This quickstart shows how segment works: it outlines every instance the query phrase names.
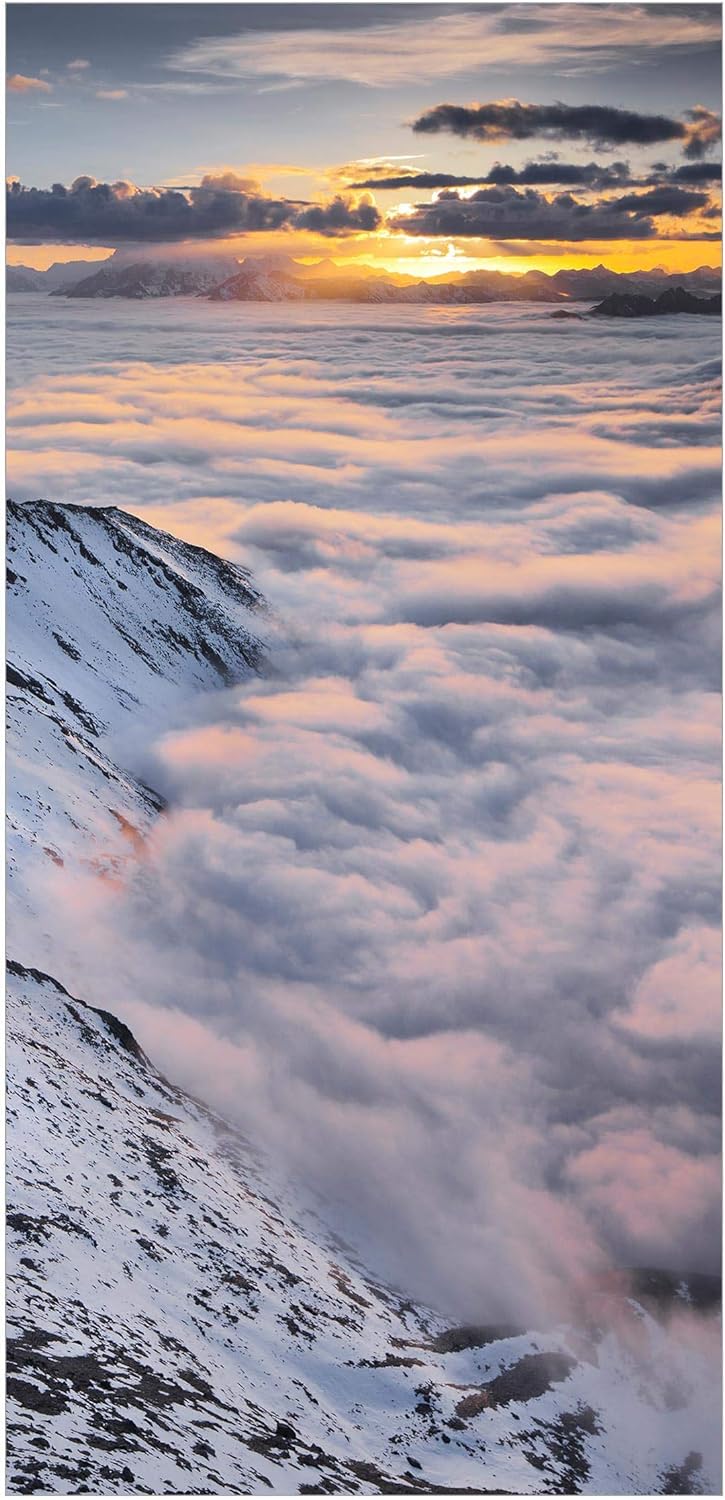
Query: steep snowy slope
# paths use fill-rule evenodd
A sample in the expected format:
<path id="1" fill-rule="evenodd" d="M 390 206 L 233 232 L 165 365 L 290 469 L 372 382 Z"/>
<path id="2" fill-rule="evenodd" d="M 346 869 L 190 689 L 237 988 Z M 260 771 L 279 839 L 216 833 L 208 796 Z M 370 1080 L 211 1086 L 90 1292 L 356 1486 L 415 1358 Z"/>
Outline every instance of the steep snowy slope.
<path id="1" fill-rule="evenodd" d="M 584 1335 L 561 1329 L 537 1335 L 494 1329 L 446 1330 L 439 1320 L 373 1280 L 311 1214 L 301 1212 L 269 1167 L 233 1129 L 161 1078 L 116 1018 L 73 999 L 52 979 L 11 962 L 8 1005 L 10 1102 L 9 1283 L 9 1487 L 12 1492 L 320 1493 L 458 1491 L 530 1493 L 659 1491 L 690 1454 L 693 1392 L 677 1371 L 660 1327 L 644 1310 L 630 1310 L 631 1331 L 642 1339 L 627 1355 L 614 1335 L 592 1326 Z M 697 1457 L 689 1457 L 690 1481 L 700 1479 Z"/>
<path id="2" fill-rule="evenodd" d="M 7 577 L 7 668 L 8 860 L 12 917 L 43 916 L 34 911 L 35 876 L 44 861 L 93 860 L 97 870 L 110 869 L 159 809 L 159 799 L 117 763 L 118 749 L 137 727 L 169 722 L 175 706 L 197 691 L 240 679 L 258 666 L 262 649 L 256 634 L 263 604 L 244 571 L 150 528 L 120 510 L 57 506 L 46 502 L 21 505 L 8 502 Z M 35 959 L 43 961 L 42 928 Z"/>
<path id="3" fill-rule="evenodd" d="M 74 298 L 128 298 L 135 299 L 201 295 L 209 292 L 223 280 L 235 274 L 239 262 L 232 256 L 189 257 L 186 261 L 182 257 L 132 259 L 129 255 L 115 255 L 99 268 L 69 284 L 65 283 L 52 291 L 50 295 Z"/>
<path id="4" fill-rule="evenodd" d="M 75 999 L 55 980 L 38 897 L 44 860 L 108 870 L 157 814 L 158 798 L 124 769 L 123 748 L 139 715 L 161 724 L 185 698 L 258 668 L 263 605 L 244 572 L 153 530 L 119 510 L 89 510 L 45 504 L 9 507 L 10 649 L 8 791 L 12 872 L 9 914 L 8 1059 L 9 1490 L 13 1493 L 461 1493 L 681 1493 L 717 1489 L 716 1459 L 705 1448 L 717 1399 L 706 1359 L 668 1339 L 660 1306 L 703 1291 L 660 1281 L 635 1303 L 615 1289 L 590 1296 L 579 1328 L 448 1329 L 439 1317 L 379 1283 L 235 1129 L 161 1077 L 123 1024 L 105 1011 L 102 993 Z"/>

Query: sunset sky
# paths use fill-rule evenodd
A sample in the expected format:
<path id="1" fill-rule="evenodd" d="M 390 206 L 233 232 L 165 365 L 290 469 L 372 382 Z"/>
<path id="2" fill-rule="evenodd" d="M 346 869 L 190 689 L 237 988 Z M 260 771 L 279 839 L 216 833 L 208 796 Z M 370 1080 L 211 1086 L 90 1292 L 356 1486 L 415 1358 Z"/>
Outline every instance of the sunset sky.
<path id="1" fill-rule="evenodd" d="M 482 266 L 517 270 L 603 263 L 620 270 L 660 265 L 676 271 L 719 262 L 720 11 L 716 5 L 577 6 L 574 29 L 569 6 L 485 5 L 9 5 L 8 10 L 8 176 L 15 181 L 8 216 L 9 260 L 42 267 L 58 259 L 102 257 L 115 248 L 154 244 L 225 245 L 240 256 L 272 252 L 370 263 L 425 276 Z"/>

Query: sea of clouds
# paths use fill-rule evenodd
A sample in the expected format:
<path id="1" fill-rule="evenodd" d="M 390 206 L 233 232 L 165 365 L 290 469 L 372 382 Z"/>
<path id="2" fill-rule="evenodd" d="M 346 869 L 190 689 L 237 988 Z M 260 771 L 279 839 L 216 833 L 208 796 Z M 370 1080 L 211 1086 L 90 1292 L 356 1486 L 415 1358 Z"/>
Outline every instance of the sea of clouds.
<path id="1" fill-rule="evenodd" d="M 145 1047 L 167 1071 L 240 1121 L 333 1204 L 337 1223 L 390 1277 L 462 1318 L 530 1316 L 605 1263 L 716 1270 L 719 1250 L 719 329 L 689 317 L 628 324 L 553 321 L 545 307 L 448 310 L 69 303 L 26 297 L 10 301 L 9 492 L 16 497 L 117 505 L 251 566 L 272 607 L 268 669 L 260 679 L 190 706 L 188 722 L 151 738 L 135 729 L 135 761 L 171 803 L 125 889 L 66 889 L 62 921 L 80 934 L 68 987 L 129 1018 Z"/>

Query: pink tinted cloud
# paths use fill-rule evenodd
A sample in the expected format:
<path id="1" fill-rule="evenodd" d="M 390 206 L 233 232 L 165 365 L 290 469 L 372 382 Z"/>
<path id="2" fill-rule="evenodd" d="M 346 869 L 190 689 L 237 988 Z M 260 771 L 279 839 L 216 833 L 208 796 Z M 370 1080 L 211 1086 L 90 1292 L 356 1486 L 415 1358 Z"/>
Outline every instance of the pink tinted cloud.
<path id="1" fill-rule="evenodd" d="M 695 1157 L 657 1139 L 653 1133 L 643 1126 L 637 1129 L 605 1132 L 596 1145 L 577 1156 L 569 1165 L 567 1175 L 587 1205 L 604 1224 L 614 1221 L 624 1226 L 635 1253 L 647 1262 L 657 1253 L 664 1234 L 681 1263 L 686 1263 L 691 1228 L 718 1217 L 720 1166 L 717 1155 Z"/>
<path id="2" fill-rule="evenodd" d="M 579 325 L 569 332 L 567 370 L 552 361 L 546 311 L 511 311 L 504 336 L 451 319 L 416 322 L 417 368 L 411 375 L 406 316 L 334 328 L 321 313 L 201 311 L 193 357 L 171 365 L 117 359 L 106 311 L 88 310 L 94 369 L 37 371 L 12 403 L 11 441 L 23 494 L 61 484 L 67 499 L 128 505 L 152 521 L 250 564 L 274 607 L 268 675 L 195 706 L 192 719 L 143 747 L 142 773 L 172 801 L 123 888 L 84 908 L 72 872 L 60 872 L 56 922 L 71 932 L 111 1006 L 132 1018 L 149 1050 L 177 1077 L 233 1114 L 335 1202 L 391 1273 L 474 1320 L 535 1306 L 609 1258 L 712 1263 L 716 1110 L 709 1001 L 718 908 L 717 529 L 711 518 L 719 480 L 715 379 L 702 355 L 710 334 L 658 331 L 656 371 L 640 330 L 599 330 L 596 373 Z M 172 313 L 123 309 L 130 355 L 153 336 L 179 359 Z"/>
<path id="3" fill-rule="evenodd" d="M 9 92 L 22 94 L 45 93 L 52 93 L 52 85 L 43 79 L 18 73 L 8 75 L 6 85 Z"/>

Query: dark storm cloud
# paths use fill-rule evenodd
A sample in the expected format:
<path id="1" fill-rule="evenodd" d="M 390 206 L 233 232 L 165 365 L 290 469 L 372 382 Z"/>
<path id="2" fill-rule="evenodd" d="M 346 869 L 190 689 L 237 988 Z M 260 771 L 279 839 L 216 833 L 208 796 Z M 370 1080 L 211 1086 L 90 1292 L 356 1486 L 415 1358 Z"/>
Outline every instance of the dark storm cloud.
<path id="1" fill-rule="evenodd" d="M 497 163 L 486 173 L 473 176 L 445 173 L 415 172 L 382 178 L 378 177 L 351 184 L 354 189 L 396 190 L 410 187 L 423 190 L 456 186 L 493 185 L 545 185 L 592 186 L 601 188 L 622 186 L 631 180 L 630 168 L 626 162 L 615 162 L 608 166 L 596 163 L 580 164 L 551 161 L 538 162 L 534 161 L 519 169 L 507 164 Z"/>
<path id="2" fill-rule="evenodd" d="M 657 236 L 655 217 L 665 214 L 690 215 L 707 203 L 707 196 L 675 187 L 655 189 L 642 195 L 632 194 L 591 203 L 582 201 L 565 192 L 549 198 L 532 188 L 519 191 L 513 186 L 485 187 L 464 199 L 455 189 L 443 190 L 434 202 L 417 204 L 412 213 L 391 216 L 390 225 L 409 234 L 483 237 L 502 239 L 558 239 L 572 241 L 634 239 L 647 239 Z"/>
<path id="3" fill-rule="evenodd" d="M 87 176 L 77 177 L 69 188 L 58 183 L 44 190 L 11 182 L 7 192 L 7 238 L 28 243 L 47 241 L 112 245 L 125 242 L 165 243 L 193 239 L 208 239 L 300 227 L 330 235 L 375 228 L 380 218 L 373 204 L 366 202 L 355 203 L 339 197 L 326 204 L 314 205 L 272 198 L 231 185 L 229 173 L 217 179 L 208 175 L 199 186 L 182 191 L 173 189 L 139 189 L 127 182 L 104 183 Z"/>
<path id="4" fill-rule="evenodd" d="M 500 100 L 477 105 L 465 106 L 444 103 L 427 110 L 412 123 L 417 133 L 446 133 L 483 142 L 531 139 L 537 137 L 556 140 L 586 140 L 603 149 L 629 144 L 644 146 L 666 141 L 682 142 L 686 156 L 699 157 L 719 140 L 720 117 L 701 106 L 687 112 L 684 120 L 669 116 L 647 114 L 600 104 L 570 105 L 558 102 L 547 105 L 523 103 L 517 100 Z"/>

